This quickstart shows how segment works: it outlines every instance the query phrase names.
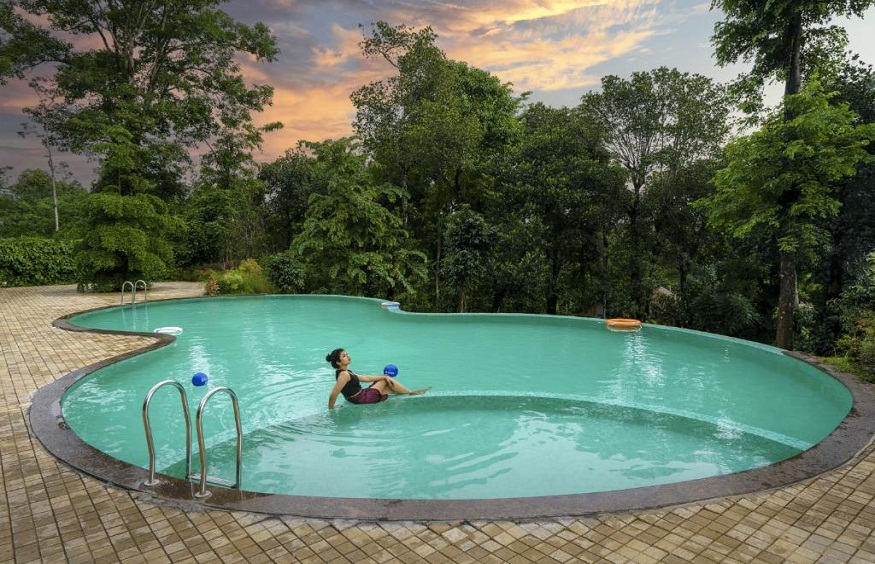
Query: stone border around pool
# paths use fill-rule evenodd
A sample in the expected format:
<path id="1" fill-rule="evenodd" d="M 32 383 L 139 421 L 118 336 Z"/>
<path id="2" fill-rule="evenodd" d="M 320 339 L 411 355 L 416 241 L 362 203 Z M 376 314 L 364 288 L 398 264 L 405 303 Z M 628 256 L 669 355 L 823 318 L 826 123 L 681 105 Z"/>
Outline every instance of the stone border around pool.
<path id="1" fill-rule="evenodd" d="M 574 517 L 660 508 L 775 489 L 813 478 L 855 459 L 875 435 L 875 390 L 852 375 L 839 372 L 800 353 L 784 353 L 813 365 L 841 382 L 852 392 L 853 402 L 850 413 L 831 434 L 812 448 L 777 464 L 733 474 L 676 483 L 616 491 L 566 495 L 497 499 L 433 500 L 334 498 L 253 493 L 214 487 L 210 488 L 211 496 L 204 499 L 195 498 L 198 484 L 161 475 L 158 486 L 147 487 L 148 471 L 116 459 L 86 444 L 65 424 L 60 405 L 62 395 L 78 380 L 101 368 L 174 342 L 176 338 L 168 334 L 139 333 L 91 329 L 75 326 L 66 321 L 78 312 L 54 321 L 52 326 L 71 331 L 150 337 L 154 342 L 138 349 L 85 367 L 64 376 L 34 392 L 29 412 L 31 431 L 50 453 L 73 468 L 107 483 L 193 510 L 218 509 L 329 519 L 335 518 L 374 521 L 530 520 L 544 518 Z"/>

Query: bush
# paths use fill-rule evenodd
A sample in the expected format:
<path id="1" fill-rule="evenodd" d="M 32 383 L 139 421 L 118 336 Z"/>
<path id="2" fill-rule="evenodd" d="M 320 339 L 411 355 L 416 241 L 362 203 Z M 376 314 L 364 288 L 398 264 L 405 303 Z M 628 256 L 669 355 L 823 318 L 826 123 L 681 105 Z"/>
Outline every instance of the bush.
<path id="1" fill-rule="evenodd" d="M 305 268 L 303 264 L 296 260 L 287 252 L 269 256 L 263 261 L 266 275 L 268 280 L 281 292 L 286 293 L 294 293 L 299 292 L 304 288 L 305 282 Z"/>
<path id="2" fill-rule="evenodd" d="M 76 269 L 73 254 L 74 242 L 70 241 L 28 237 L 0 239 L 0 286 L 19 286 L 60 284 L 71 283 L 76 280 Z"/>
<path id="3" fill-rule="evenodd" d="M 177 218 L 171 215 L 167 204 L 155 196 L 144 194 L 126 196 L 110 193 L 91 193 L 83 200 L 83 210 L 88 229 L 76 249 L 77 265 L 80 288 L 98 291 L 118 291 L 125 280 L 157 280 L 163 278 L 173 261 L 173 247 L 167 236 L 177 230 L 181 224 Z"/>
<path id="4" fill-rule="evenodd" d="M 205 295 L 229 294 L 259 294 L 270 293 L 273 289 L 260 265 L 253 259 L 246 259 L 235 269 L 222 272 L 210 271 L 205 286 Z"/>
<path id="5" fill-rule="evenodd" d="M 861 372 L 861 376 L 870 381 L 875 381 L 875 253 L 870 253 L 853 283 L 849 285 L 835 304 L 844 328 L 843 335 L 836 344 L 836 354 L 846 356 Z"/>
<path id="6" fill-rule="evenodd" d="M 861 372 L 860 376 L 869 381 L 875 381 L 875 314 L 871 312 L 862 317 L 856 322 L 853 330 L 843 336 L 838 343 L 838 347 L 844 351 L 854 365 Z"/>

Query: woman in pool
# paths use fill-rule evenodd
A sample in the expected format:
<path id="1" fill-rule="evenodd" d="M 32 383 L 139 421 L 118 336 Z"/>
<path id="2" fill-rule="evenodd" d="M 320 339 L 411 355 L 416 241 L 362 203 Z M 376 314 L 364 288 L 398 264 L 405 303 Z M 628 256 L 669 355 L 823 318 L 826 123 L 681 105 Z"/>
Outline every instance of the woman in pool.
<path id="1" fill-rule="evenodd" d="M 358 404 L 378 403 L 386 400 L 389 394 L 406 394 L 417 395 L 425 393 L 429 388 L 410 390 L 394 379 L 386 375 L 376 376 L 360 375 L 348 370 L 348 366 L 351 362 L 351 358 L 343 348 L 337 348 L 326 356 L 326 360 L 336 369 L 336 383 L 331 392 L 328 403 L 329 410 L 333 408 L 338 395 L 342 393 L 345 399 L 351 403 Z M 367 388 L 362 388 L 360 382 L 374 382 Z"/>

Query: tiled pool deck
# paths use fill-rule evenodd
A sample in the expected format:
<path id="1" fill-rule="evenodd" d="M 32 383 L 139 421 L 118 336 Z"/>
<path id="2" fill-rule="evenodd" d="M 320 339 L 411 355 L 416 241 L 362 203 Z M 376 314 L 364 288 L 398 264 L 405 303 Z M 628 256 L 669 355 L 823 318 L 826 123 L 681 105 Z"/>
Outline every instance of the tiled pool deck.
<path id="1" fill-rule="evenodd" d="M 522 522 L 502 521 L 375 522 L 318 519 L 189 508 L 139 492 L 123 490 L 77 472 L 50 455 L 29 431 L 28 407 L 35 390 L 85 366 L 145 345 L 147 338 L 71 332 L 51 327 L 52 321 L 69 313 L 118 303 L 119 294 L 78 294 L 72 286 L 0 289 L 0 391 L 0 467 L 3 484 L 0 497 L 0 562 L 315 562 L 638 562 L 875 562 L 875 447 L 868 445 L 857 458 L 833 471 L 784 488 L 661 509 Z M 200 284 L 160 283 L 149 293 L 150 300 L 201 295 Z"/>

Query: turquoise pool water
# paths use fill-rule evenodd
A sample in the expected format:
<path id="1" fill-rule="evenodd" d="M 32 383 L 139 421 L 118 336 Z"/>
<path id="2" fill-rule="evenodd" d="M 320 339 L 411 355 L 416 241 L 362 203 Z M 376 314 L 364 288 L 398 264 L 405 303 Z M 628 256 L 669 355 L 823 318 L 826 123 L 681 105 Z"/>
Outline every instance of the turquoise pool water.
<path id="1" fill-rule="evenodd" d="M 270 296 L 182 300 L 106 309 L 79 315 L 69 321 L 82 327 L 150 332 L 159 327 L 176 326 L 184 328 L 174 344 L 98 370 L 74 384 L 61 400 L 66 423 L 88 444 L 128 463 L 146 468 L 148 457 L 141 415 L 144 395 L 158 380 L 175 379 L 186 386 L 192 417 L 206 392 L 219 385 L 232 387 L 239 398 L 244 435 L 243 489 L 293 495 L 395 499 L 487 499 L 611 491 L 715 476 L 763 466 L 794 456 L 825 438 L 849 412 L 853 398 L 843 385 L 815 368 L 767 346 L 678 329 L 649 326 L 636 333 L 607 331 L 597 319 L 503 314 L 415 314 L 383 309 L 379 300 L 330 296 Z M 351 369 L 364 374 L 379 373 L 388 362 L 399 366 L 399 380 L 410 387 L 433 386 L 427 396 L 396 397 L 376 406 L 354 406 L 339 400 L 340 409 L 326 410 L 334 372 L 323 358 L 334 347 L 346 347 L 353 359 Z M 181 478 L 185 448 L 183 421 L 177 391 L 167 387 L 156 394 L 151 410 L 159 471 Z M 227 395 L 215 395 L 203 417 L 211 475 L 234 480 L 234 423 Z M 208 386 L 193 387 L 190 377 L 197 371 L 209 374 Z"/>

